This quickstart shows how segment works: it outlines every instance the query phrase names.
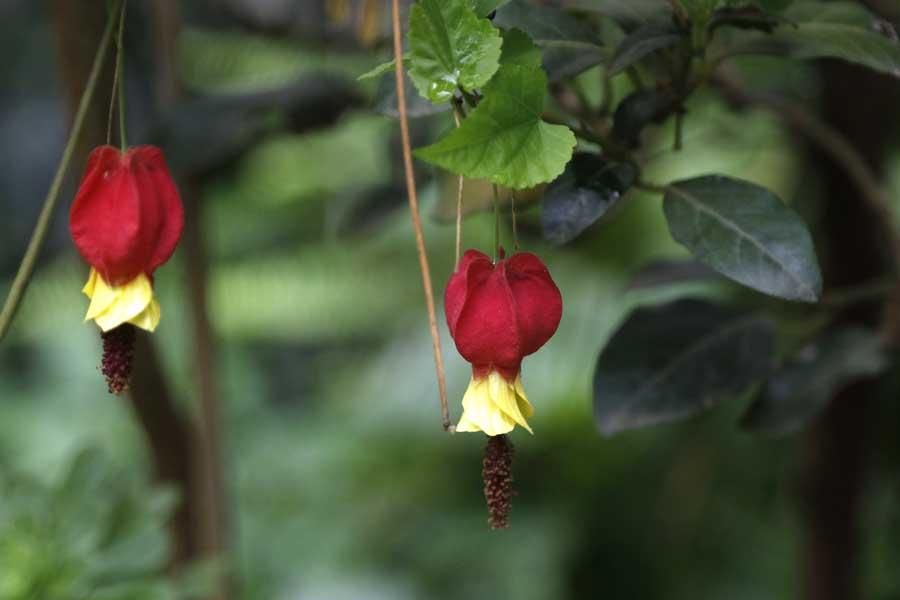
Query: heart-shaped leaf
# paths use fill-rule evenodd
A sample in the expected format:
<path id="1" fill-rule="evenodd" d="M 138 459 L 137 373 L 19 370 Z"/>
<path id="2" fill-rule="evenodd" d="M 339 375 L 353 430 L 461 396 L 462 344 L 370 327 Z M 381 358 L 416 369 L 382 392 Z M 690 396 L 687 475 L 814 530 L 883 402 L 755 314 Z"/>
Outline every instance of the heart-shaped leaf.
<path id="1" fill-rule="evenodd" d="M 484 98 L 459 126 L 433 145 L 416 150 L 416 157 L 467 177 L 488 179 L 494 183 L 512 188 L 520 189 L 551 181 L 560 174 L 571 157 L 576 141 L 573 133 L 565 126 L 548 124 L 541 120 L 547 79 L 543 71 L 518 65 L 504 65 L 484 91 Z"/>
<path id="2" fill-rule="evenodd" d="M 773 325 L 768 320 L 703 301 L 690 299 L 675 301 L 661 306 L 634 310 L 599 355 L 594 378 L 594 413 L 600 430 L 606 434 L 685 418 L 706 410 L 728 397 L 735 396 L 764 377 L 769 370 L 774 340 Z"/>
<path id="3" fill-rule="evenodd" d="M 790 300 L 816 302 L 821 294 L 822 280 L 811 237 L 805 224 L 795 212 L 786 206 L 771 191 L 750 182 L 717 175 L 710 175 L 676 182 L 668 186 L 664 199 L 664 210 L 670 231 L 674 239 L 683 245 L 698 259 L 729 278 L 764 293 Z"/>

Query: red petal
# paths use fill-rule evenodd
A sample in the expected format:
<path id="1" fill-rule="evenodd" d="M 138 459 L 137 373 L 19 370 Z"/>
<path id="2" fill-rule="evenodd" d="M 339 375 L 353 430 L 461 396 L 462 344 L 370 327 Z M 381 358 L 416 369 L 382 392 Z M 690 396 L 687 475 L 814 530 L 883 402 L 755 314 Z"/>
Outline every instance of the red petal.
<path id="1" fill-rule="evenodd" d="M 158 213 L 156 217 L 159 226 L 151 239 L 152 251 L 146 273 L 150 274 L 169 259 L 174 252 L 182 233 L 184 224 L 184 211 L 178 190 L 168 169 L 160 149 L 153 146 L 139 146 L 130 150 L 132 171 L 137 181 L 144 203 L 155 208 Z"/>
<path id="2" fill-rule="evenodd" d="M 469 286 L 467 298 L 457 320 L 454 338 L 458 350 L 463 357 L 474 365 L 496 365 L 509 369 L 518 369 L 522 357 L 518 327 L 515 312 L 515 303 L 512 292 L 503 273 L 503 266 L 498 266 L 478 284 Z"/>
<path id="3" fill-rule="evenodd" d="M 456 324 L 460 313 L 467 298 L 470 285 L 483 280 L 493 268 L 490 258 L 480 251 L 470 249 L 465 252 L 454 273 L 449 280 L 445 291 L 444 304 L 446 317 L 451 336 L 455 337 Z M 474 264 L 475 268 L 470 277 L 470 270 Z"/>
<path id="4" fill-rule="evenodd" d="M 562 298 L 559 290 L 553 281 L 547 268 L 536 255 L 529 253 L 518 253 L 505 262 L 506 277 L 512 290 L 516 303 L 516 309 L 522 356 L 526 356 L 535 352 L 549 340 L 556 331 L 562 316 Z"/>
<path id="5" fill-rule="evenodd" d="M 102 146 L 92 151 L 85 174 L 70 212 L 70 230 L 77 248 L 87 262 L 97 269 L 106 281 L 113 285 L 125 283 L 142 273 L 149 275 L 172 254 L 183 227 L 183 211 L 178 193 L 158 149 L 147 146 L 135 148 L 123 154 L 112 146 Z"/>
<path id="6" fill-rule="evenodd" d="M 466 252 L 457 270 L 449 282 L 445 294 L 445 309 L 449 328 L 460 353 L 478 371 L 497 367 L 505 376 L 512 377 L 518 372 L 522 358 L 538 350 L 556 332 L 562 313 L 562 298 L 547 269 L 537 256 L 529 253 L 519 253 L 507 260 L 501 260 L 495 265 L 482 253 L 471 250 Z"/>

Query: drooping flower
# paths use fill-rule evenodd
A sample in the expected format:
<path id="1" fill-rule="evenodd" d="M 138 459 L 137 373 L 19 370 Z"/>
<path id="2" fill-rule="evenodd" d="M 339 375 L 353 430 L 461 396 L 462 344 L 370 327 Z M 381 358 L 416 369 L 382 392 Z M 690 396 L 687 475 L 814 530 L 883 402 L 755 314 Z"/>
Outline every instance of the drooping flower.
<path id="1" fill-rule="evenodd" d="M 85 173 L 70 211 L 70 233 L 79 252 L 92 268 L 82 292 L 91 299 L 85 320 L 94 320 L 104 333 L 124 324 L 129 324 L 152 332 L 160 321 L 160 306 L 153 294 L 153 272 L 171 257 L 181 236 L 184 218 L 180 196 L 160 150 L 152 146 L 139 146 L 123 151 L 109 145 L 96 148 L 90 155 Z"/>
<path id="2" fill-rule="evenodd" d="M 546 267 L 536 255 L 522 252 L 493 263 L 487 255 L 475 250 L 467 250 L 448 284 L 445 293 L 445 310 L 449 329 L 459 352 L 472 365 L 473 375 L 462 402 L 464 410 L 456 431 L 482 431 L 490 436 L 503 435 L 519 425 L 532 432 L 527 420 L 533 413 L 522 383 L 520 373 L 523 358 L 535 352 L 549 340 L 557 329 L 562 313 L 562 298 Z"/>

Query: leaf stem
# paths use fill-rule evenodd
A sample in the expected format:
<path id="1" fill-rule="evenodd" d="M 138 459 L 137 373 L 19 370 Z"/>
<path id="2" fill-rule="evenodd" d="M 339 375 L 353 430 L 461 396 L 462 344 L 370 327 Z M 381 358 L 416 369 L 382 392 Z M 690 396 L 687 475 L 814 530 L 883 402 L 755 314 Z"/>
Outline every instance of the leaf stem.
<path id="1" fill-rule="evenodd" d="M 408 200 L 414 232 L 427 309 L 440 401 L 442 424 L 444 431 L 452 432 L 453 428 L 450 419 L 443 362 L 432 285 L 420 215 L 412 160 L 403 74 L 404 74 L 399 0 L 392 0 L 392 22 L 396 83 L 403 158 Z"/>
<path id="2" fill-rule="evenodd" d="M 495 221 L 494 234 L 494 263 L 496 263 L 500 257 L 500 224 L 499 201 L 498 185 L 492 183 L 494 217 Z"/>
<path id="3" fill-rule="evenodd" d="M 30 239 L 24 256 L 9 291 L 0 315 L 0 342 L 4 338 L 22 301 L 33 274 L 37 259 L 46 237 L 52 216 L 86 116 L 90 104 L 95 92 L 104 60 L 112 38 L 112 34 L 116 20 L 114 16 L 117 12 L 112 10 L 94 59 L 89 78 L 81 98 L 63 154 L 42 207 L 37 223 Z"/>
<path id="4" fill-rule="evenodd" d="M 458 266 L 461 254 L 461 239 L 462 217 L 462 208 L 464 188 L 464 176 L 460 174 L 457 181 L 456 223 L 455 238 L 455 266 Z M 464 114 L 461 106 L 459 102 L 453 101 L 453 114 L 456 127 L 459 128 Z"/>

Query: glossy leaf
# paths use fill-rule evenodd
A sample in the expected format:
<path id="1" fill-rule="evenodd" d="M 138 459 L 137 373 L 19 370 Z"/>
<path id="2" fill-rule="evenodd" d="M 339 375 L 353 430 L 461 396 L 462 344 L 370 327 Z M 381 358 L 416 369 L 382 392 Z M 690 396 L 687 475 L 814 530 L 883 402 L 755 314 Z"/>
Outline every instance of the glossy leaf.
<path id="1" fill-rule="evenodd" d="M 677 108 L 677 100 L 671 92 L 666 90 L 641 90 L 632 93 L 619 103 L 613 117 L 613 136 L 620 142 L 631 147 L 636 147 L 640 145 L 640 134 L 647 125 L 664 121 Z"/>
<path id="2" fill-rule="evenodd" d="M 675 301 L 661 306 L 636 309 L 614 334 L 598 357 L 593 386 L 595 418 L 601 431 L 606 434 L 685 418 L 711 408 L 724 399 L 739 394 L 766 375 L 770 366 L 774 337 L 772 324 L 764 318 L 745 314 L 704 301 L 688 299 Z"/>
<path id="3" fill-rule="evenodd" d="M 803 220 L 767 189 L 752 183 L 722 176 L 710 175 L 672 183 L 664 197 L 664 210 L 670 231 L 674 239 L 683 245 L 698 259 L 729 278 L 764 293 L 790 300 L 816 302 L 821 294 L 822 280 L 810 234 Z"/>
<path id="4" fill-rule="evenodd" d="M 547 79 L 543 71 L 515 65 L 504 65 L 484 91 L 484 99 L 459 126 L 434 144 L 417 150 L 416 157 L 467 177 L 488 179 L 496 184 L 518 189 L 531 187 L 540 183 L 552 181 L 560 174 L 571 157 L 576 141 L 573 133 L 565 126 L 547 124 L 541 120 Z"/>
<path id="5" fill-rule="evenodd" d="M 877 375 L 887 367 L 888 362 L 880 339 L 875 333 L 860 328 L 849 328 L 836 331 L 804 348 L 801 352 L 770 378 L 743 418 L 742 426 L 749 430 L 778 434 L 784 434 L 800 430 L 824 409 L 833 396 L 847 385 L 860 378 Z"/>
<path id="6" fill-rule="evenodd" d="M 618 46 L 609 66 L 609 71 L 612 76 L 619 73 L 648 55 L 656 51 L 673 46 L 683 39 L 685 34 L 672 23 L 653 22 L 642 26 L 626 36 Z"/>
<path id="7" fill-rule="evenodd" d="M 458 88 L 471 92 L 485 85 L 498 69 L 502 40 L 498 30 L 487 20 L 477 16 L 467 0 L 421 0 L 411 6 L 409 24 L 409 74 L 420 94 L 436 104 L 449 101 Z"/>
<path id="8" fill-rule="evenodd" d="M 609 163 L 597 155 L 588 153 L 576 153 L 562 174 L 547 187 L 543 200 L 542 221 L 544 236 L 550 243 L 561 244 L 569 242 L 607 213 L 622 197 L 635 180 L 636 170 L 632 165 L 625 163 Z"/>

